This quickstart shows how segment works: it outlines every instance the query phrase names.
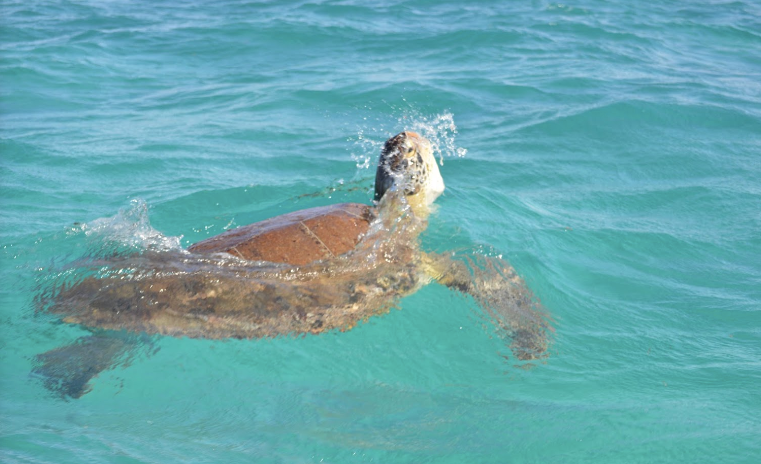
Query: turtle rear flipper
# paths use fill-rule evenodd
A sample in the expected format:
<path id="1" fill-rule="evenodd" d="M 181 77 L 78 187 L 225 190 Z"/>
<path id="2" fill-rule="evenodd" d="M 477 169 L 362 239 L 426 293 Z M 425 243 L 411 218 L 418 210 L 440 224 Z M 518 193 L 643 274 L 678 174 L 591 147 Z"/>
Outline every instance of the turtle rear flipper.
<path id="1" fill-rule="evenodd" d="M 78 398 L 91 390 L 90 380 L 101 372 L 114 367 L 119 364 L 128 363 L 138 351 L 142 347 L 146 346 L 147 336 L 127 333 L 102 332 L 82 337 L 69 345 L 57 348 L 35 356 L 36 365 L 33 369 L 33 374 L 41 378 L 45 387 L 53 393 L 65 399 L 72 398 Z"/>

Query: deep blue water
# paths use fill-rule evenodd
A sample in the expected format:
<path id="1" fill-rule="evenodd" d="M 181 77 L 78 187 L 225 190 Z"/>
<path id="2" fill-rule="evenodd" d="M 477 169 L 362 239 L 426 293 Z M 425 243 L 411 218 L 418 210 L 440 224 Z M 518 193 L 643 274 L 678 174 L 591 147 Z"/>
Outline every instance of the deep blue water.
<path id="1" fill-rule="evenodd" d="M 0 161 L 2 274 L 0 278 L 0 454 L 3 462 L 495 462 L 756 462 L 761 453 L 761 5 L 758 1 L 550 2 L 241 2 L 50 2 L 6 0 L 0 7 Z M 50 394 L 31 373 L 35 355 L 71 342 L 86 331 L 34 312 L 37 285 L 106 238 L 130 248 L 177 238 L 184 246 L 233 227 L 303 208 L 343 201 L 370 202 L 377 154 L 385 138 L 405 129 L 419 130 L 435 144 L 447 188 L 422 240 L 425 250 L 465 250 L 507 258 L 552 316 L 555 331 L 550 357 L 530 369 L 518 368 L 473 301 L 433 284 L 400 301 L 399 308 L 348 331 L 296 338 L 218 341 L 158 337 L 155 352 L 98 375 L 89 394 L 67 402 Z"/>

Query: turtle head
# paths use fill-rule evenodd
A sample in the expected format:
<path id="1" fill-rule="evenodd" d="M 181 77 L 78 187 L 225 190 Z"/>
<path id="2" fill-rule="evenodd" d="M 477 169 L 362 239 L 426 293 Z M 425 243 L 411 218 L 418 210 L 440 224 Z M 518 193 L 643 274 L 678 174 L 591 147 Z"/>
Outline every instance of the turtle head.
<path id="1" fill-rule="evenodd" d="M 392 186 L 396 186 L 401 191 L 411 200 L 425 207 L 429 206 L 444 190 L 444 183 L 433 155 L 430 142 L 425 138 L 414 132 L 405 131 L 387 140 L 381 152 L 376 173 L 375 188 L 375 200 L 379 201 Z"/>

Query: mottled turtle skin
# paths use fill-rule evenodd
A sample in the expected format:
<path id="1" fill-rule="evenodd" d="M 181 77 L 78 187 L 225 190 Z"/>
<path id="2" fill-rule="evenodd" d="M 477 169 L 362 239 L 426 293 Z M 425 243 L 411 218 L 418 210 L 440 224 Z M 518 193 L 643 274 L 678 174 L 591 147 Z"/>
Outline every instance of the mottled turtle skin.
<path id="1" fill-rule="evenodd" d="M 426 253 L 419 248 L 419 235 L 426 227 L 431 204 L 445 189 L 428 141 L 414 132 L 404 132 L 386 141 L 379 160 L 374 205 L 347 203 L 298 211 L 229 231 L 190 246 L 188 250 L 154 251 L 102 260 L 79 268 L 84 277 L 62 283 L 40 301 L 45 311 L 60 315 L 65 322 L 100 330 L 212 339 L 233 338 L 245 339 L 350 329 L 362 320 L 387 311 L 401 298 L 433 280 L 472 296 L 508 338 L 515 357 L 523 361 L 546 357 L 549 327 L 542 311 L 513 269 L 501 259 L 478 256 L 454 259 L 449 255 Z M 82 351 L 67 347 L 39 355 L 37 373 L 46 378 L 46 386 L 74 398 L 87 391 L 87 381 L 107 364 L 101 359 L 94 369 Z M 97 338 L 80 342 L 78 346 L 94 346 L 108 339 L 97 333 Z M 81 357 L 81 361 L 67 362 L 65 370 L 56 365 L 63 357 Z M 70 374 L 71 365 L 81 365 L 84 373 Z M 104 352 L 120 352 L 109 347 Z"/>

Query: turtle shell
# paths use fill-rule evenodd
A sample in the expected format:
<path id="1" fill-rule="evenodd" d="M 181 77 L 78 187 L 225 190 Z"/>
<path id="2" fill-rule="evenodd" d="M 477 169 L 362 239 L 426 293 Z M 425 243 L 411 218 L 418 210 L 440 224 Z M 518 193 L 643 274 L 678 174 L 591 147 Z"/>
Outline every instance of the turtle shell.
<path id="1" fill-rule="evenodd" d="M 189 246 L 189 251 L 199 253 L 228 253 L 247 260 L 265 261 L 295 265 L 303 265 L 317 260 L 338 256 L 352 250 L 367 231 L 370 223 L 374 217 L 373 208 L 367 205 L 354 203 L 345 203 L 297 211 L 231 230 Z"/>

